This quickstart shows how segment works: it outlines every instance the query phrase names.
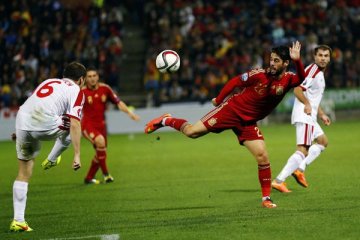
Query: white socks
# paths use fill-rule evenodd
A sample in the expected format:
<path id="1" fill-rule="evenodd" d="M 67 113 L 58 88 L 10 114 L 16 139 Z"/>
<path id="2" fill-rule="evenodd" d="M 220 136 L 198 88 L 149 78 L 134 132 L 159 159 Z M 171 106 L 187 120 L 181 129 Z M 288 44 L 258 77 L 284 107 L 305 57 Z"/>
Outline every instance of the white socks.
<path id="1" fill-rule="evenodd" d="M 55 162 L 58 157 L 68 148 L 71 142 L 71 140 L 69 139 L 65 139 L 67 140 L 62 141 L 58 138 L 59 139 L 56 139 L 55 143 L 52 149 L 47 158 L 49 161 L 54 162 Z"/>
<path id="2" fill-rule="evenodd" d="M 303 153 L 299 151 L 296 151 L 295 153 L 291 155 L 286 164 L 282 170 L 276 178 L 277 181 L 280 182 L 284 182 L 286 178 L 292 174 L 298 167 L 305 157 Z"/>
<path id="3" fill-rule="evenodd" d="M 25 216 L 24 218 L 26 205 L 28 187 L 28 183 L 26 182 L 19 181 L 15 180 L 13 186 L 13 200 L 14 216 L 14 220 L 18 221 L 19 222 L 24 222 L 25 220 Z"/>
<path id="4" fill-rule="evenodd" d="M 324 146 L 316 143 L 316 144 L 311 145 L 308 151 L 308 156 L 300 163 L 299 168 L 301 171 L 305 171 L 307 165 L 311 164 L 320 154 L 325 148 Z"/>

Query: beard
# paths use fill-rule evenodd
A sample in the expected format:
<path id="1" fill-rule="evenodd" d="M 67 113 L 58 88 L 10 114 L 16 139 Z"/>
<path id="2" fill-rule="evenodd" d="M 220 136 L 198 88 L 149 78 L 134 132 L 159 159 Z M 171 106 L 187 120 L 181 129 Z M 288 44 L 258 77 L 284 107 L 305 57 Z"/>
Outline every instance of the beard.
<path id="1" fill-rule="evenodd" d="M 270 66 L 270 70 L 269 72 L 271 76 L 275 77 L 279 77 L 283 72 L 284 68 L 281 68 L 275 69 L 271 67 Z"/>

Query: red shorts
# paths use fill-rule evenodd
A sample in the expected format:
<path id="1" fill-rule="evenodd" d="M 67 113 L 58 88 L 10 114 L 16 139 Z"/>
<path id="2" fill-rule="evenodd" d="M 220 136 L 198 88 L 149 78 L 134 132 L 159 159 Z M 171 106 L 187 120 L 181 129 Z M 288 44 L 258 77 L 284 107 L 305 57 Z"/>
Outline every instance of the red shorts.
<path id="1" fill-rule="evenodd" d="M 83 136 L 89 140 L 90 142 L 94 144 L 95 138 L 100 135 L 101 135 L 105 138 L 105 142 L 107 142 L 107 135 L 106 126 L 102 126 L 86 125 L 82 125 L 82 130 Z"/>
<path id="2" fill-rule="evenodd" d="M 265 140 L 260 130 L 255 122 L 251 123 L 244 123 L 242 119 L 233 111 L 226 101 L 225 103 L 214 109 L 205 115 L 201 120 L 207 129 L 211 132 L 215 133 L 219 133 L 225 130 L 230 129 L 236 134 L 240 144 L 243 145 L 243 142 L 247 140 Z"/>

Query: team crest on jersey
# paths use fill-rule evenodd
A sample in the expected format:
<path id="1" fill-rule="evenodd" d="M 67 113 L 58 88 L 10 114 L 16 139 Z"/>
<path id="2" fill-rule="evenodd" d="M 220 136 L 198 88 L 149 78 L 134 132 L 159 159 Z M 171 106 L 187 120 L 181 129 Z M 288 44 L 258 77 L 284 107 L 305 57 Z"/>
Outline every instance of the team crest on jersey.
<path id="1" fill-rule="evenodd" d="M 92 96 L 88 96 L 87 99 L 88 103 L 90 104 L 94 103 L 93 102 Z"/>
<path id="2" fill-rule="evenodd" d="M 101 97 L 101 101 L 104 102 L 106 102 L 106 98 L 107 100 L 106 95 L 102 95 Z"/>
<path id="3" fill-rule="evenodd" d="M 248 73 L 245 73 L 241 75 L 241 80 L 243 81 L 247 81 L 248 79 Z"/>
<path id="4" fill-rule="evenodd" d="M 276 95 L 282 95 L 284 92 L 284 87 L 282 86 L 276 86 Z"/>
<path id="5" fill-rule="evenodd" d="M 264 95 L 266 89 L 268 85 L 266 84 L 259 83 L 255 86 L 254 90 L 260 95 Z"/>
<path id="6" fill-rule="evenodd" d="M 208 124 L 211 126 L 213 126 L 217 123 L 217 119 L 215 118 L 210 118 L 212 119 L 208 120 Z"/>

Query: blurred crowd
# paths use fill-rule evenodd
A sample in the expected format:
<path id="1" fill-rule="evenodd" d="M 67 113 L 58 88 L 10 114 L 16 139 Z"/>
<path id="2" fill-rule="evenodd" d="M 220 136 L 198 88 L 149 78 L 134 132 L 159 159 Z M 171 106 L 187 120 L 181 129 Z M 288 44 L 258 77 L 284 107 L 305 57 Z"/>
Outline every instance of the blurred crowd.
<path id="1" fill-rule="evenodd" d="M 74 60 L 81 61 L 84 65 L 97 67 L 110 85 L 117 85 L 117 72 L 116 65 L 120 58 L 122 50 L 122 38 L 123 17 L 117 1 L 96 1 L 84 0 L 79 2 L 73 1 L 47 0 L 10 0 L 12 1 L 0 1 L 0 109 L 3 115 L 15 114 L 16 110 L 40 82 L 48 78 L 61 77 L 64 65 Z"/>
<path id="2" fill-rule="evenodd" d="M 149 43 L 144 81 L 146 89 L 152 102 L 148 105 L 158 105 L 164 102 L 183 101 L 189 100 L 206 101 L 214 97 L 226 82 L 232 77 L 254 67 L 267 67 L 271 47 L 283 44 L 289 45 L 293 40 L 299 40 L 303 45 L 302 56 L 304 64 L 309 64 L 312 60 L 314 46 L 321 44 L 327 44 L 333 48 L 332 62 L 326 74 L 327 87 L 334 88 L 351 88 L 360 86 L 360 40 L 359 36 L 360 22 L 360 0 L 328 0 L 306 1 L 284 0 L 250 1 L 228 0 L 176 0 L 172 1 L 160 0 L 149 1 L 145 8 L 146 26 Z M 178 52 L 182 60 L 180 70 L 174 74 L 159 74 L 155 66 L 156 54 L 165 49 L 172 49 Z"/>
<path id="3" fill-rule="evenodd" d="M 230 0 L 171 0 L 84 0 L 80 1 L 64 0 L 13 0 L 0 2 L 0 111 L 5 110 L 5 115 L 13 114 L 39 83 L 45 79 L 53 77 L 61 77 L 64 65 L 74 60 L 81 61 L 84 65 L 97 67 L 103 79 L 116 90 L 118 86 L 119 68 L 122 60 L 124 27 L 124 12 L 138 24 L 143 24 L 148 45 L 144 70 L 144 88 L 148 95 L 148 106 L 159 105 L 164 102 L 185 101 L 206 101 L 214 97 L 226 82 L 232 77 L 254 67 L 266 67 L 271 47 L 282 44 L 288 44 L 295 40 L 300 40 L 303 46 L 302 58 L 305 64 L 312 62 L 312 50 L 318 44 L 327 44 L 333 48 L 332 62 L 326 74 L 327 86 L 333 88 L 360 87 L 360 39 L 358 34 L 360 27 L 360 0 L 322 0 L 312 1 L 278 0 L 256 1 Z M 155 66 L 155 56 L 164 49 L 172 49 L 178 52 L 181 58 L 181 68 L 176 74 L 159 74 Z M 143 15 L 137 14 L 143 10 Z"/>

